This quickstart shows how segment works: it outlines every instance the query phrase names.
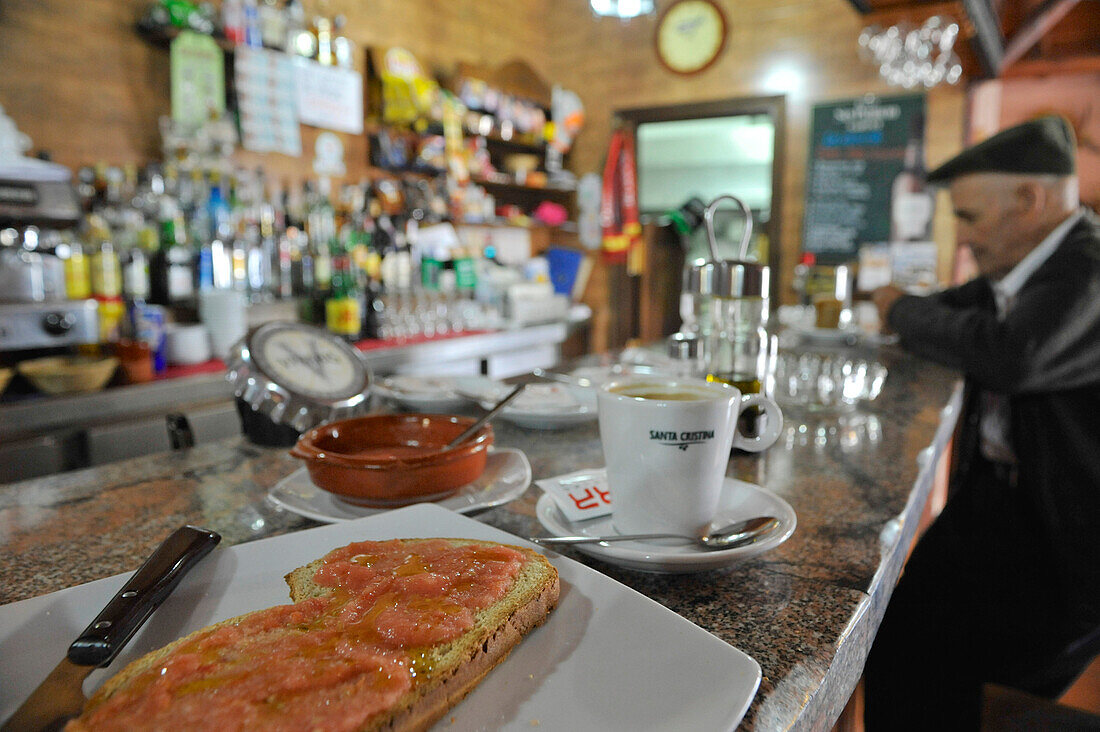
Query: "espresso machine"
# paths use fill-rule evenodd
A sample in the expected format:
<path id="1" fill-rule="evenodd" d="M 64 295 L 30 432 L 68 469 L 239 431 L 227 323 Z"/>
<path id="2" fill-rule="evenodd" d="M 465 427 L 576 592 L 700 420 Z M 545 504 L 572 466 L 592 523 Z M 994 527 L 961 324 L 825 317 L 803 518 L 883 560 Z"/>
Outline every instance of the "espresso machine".
<path id="1" fill-rule="evenodd" d="M 82 213 L 69 169 L 58 164 L 23 156 L 31 141 L 16 129 L 13 121 L 0 110 L 0 354 L 6 362 L 17 351 L 58 348 L 99 342 L 97 305 L 95 300 L 67 300 L 63 264 L 47 245 L 51 233 L 72 229 L 79 223 Z"/>

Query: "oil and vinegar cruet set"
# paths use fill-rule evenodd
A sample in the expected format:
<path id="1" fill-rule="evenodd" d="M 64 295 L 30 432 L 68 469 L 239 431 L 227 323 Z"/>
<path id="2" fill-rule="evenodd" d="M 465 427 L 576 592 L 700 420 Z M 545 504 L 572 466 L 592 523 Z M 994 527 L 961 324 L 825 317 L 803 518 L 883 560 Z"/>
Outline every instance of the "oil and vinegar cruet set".
<path id="1" fill-rule="evenodd" d="M 731 195 L 721 195 L 706 205 L 703 217 L 711 259 L 691 261 L 684 267 L 682 296 L 684 329 L 668 338 L 669 355 L 681 361 L 693 375 L 734 385 L 744 394 L 764 392 L 770 363 L 774 357 L 778 342 L 768 334 L 770 272 L 768 266 L 749 260 L 749 247 L 753 230 L 752 212 L 741 199 Z M 745 220 L 737 259 L 724 259 L 719 256 L 714 224 L 715 212 L 726 201 L 739 207 Z"/>

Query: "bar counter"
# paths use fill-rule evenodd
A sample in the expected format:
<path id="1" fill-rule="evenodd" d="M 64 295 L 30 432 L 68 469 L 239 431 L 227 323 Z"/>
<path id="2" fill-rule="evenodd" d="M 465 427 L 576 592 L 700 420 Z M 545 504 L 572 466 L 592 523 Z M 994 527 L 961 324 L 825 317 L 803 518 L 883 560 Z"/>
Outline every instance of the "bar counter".
<path id="1" fill-rule="evenodd" d="M 795 534 L 777 549 L 724 569 L 685 575 L 656 575 L 620 568 L 567 549 L 562 552 L 647 595 L 758 660 L 764 677 L 740 730 L 829 730 L 853 691 L 933 483 L 936 466 L 950 438 L 962 394 L 955 374 L 885 347 L 876 356 L 890 371 L 880 398 L 857 411 L 839 415 L 789 415 L 778 443 L 760 456 L 735 454 L 727 475 L 764 486 L 789 502 L 799 517 Z M 315 522 L 285 511 L 265 499 L 269 488 L 300 466 L 285 450 L 257 446 L 239 438 L 0 487 L 0 605 L 135 569 L 158 542 L 179 525 L 190 522 L 222 533 L 224 544 L 235 544 L 317 526 Z M 497 444 L 525 451 L 536 480 L 603 464 L 596 422 L 560 431 L 529 430 L 496 420 Z M 520 499 L 478 515 L 477 519 L 522 537 L 545 533 L 534 516 L 540 490 L 532 484 Z"/>

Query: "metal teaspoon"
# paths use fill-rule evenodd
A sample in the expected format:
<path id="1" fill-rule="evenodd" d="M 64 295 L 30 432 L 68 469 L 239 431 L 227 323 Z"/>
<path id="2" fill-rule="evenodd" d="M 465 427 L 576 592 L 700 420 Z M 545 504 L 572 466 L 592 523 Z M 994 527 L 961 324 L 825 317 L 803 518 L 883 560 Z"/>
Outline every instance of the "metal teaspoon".
<path id="1" fill-rule="evenodd" d="M 766 516 L 753 518 L 734 523 L 701 536 L 692 536 L 666 533 L 609 535 L 600 537 L 586 536 L 529 537 L 529 540 L 537 544 L 550 546 L 557 545 L 567 545 L 667 538 L 677 538 L 693 542 L 706 549 L 730 549 L 752 543 L 779 527 L 780 521 L 777 517 Z"/>
<path id="2" fill-rule="evenodd" d="M 503 398 L 497 403 L 485 414 L 459 435 L 448 443 L 443 449 L 444 451 L 452 449 L 474 435 L 486 423 L 496 416 L 501 410 L 524 390 L 527 384 L 520 384 L 515 387 Z"/>

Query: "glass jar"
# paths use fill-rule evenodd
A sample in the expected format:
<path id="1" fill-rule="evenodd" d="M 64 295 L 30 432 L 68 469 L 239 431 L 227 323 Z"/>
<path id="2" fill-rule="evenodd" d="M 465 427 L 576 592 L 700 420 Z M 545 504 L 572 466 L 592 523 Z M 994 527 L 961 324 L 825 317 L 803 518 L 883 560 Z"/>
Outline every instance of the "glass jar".
<path id="1" fill-rule="evenodd" d="M 680 306 L 680 312 L 682 323 L 681 332 L 698 333 L 704 340 L 709 333 L 711 322 L 710 309 L 713 269 L 713 262 L 701 259 L 686 263 L 683 272 Z"/>
<path id="2" fill-rule="evenodd" d="M 698 332 L 685 332 L 681 331 L 668 336 L 666 340 L 666 354 L 670 361 L 670 371 L 679 378 L 707 378 L 706 366 L 703 356 L 702 341 Z"/>
<path id="3" fill-rule="evenodd" d="M 723 260 L 714 264 L 710 310 L 710 332 L 706 339 L 705 357 L 708 380 L 727 383 L 737 387 L 743 393 L 761 393 L 764 389 L 768 366 L 769 338 L 767 331 L 769 312 L 769 267 L 752 262 L 734 260 Z"/>

